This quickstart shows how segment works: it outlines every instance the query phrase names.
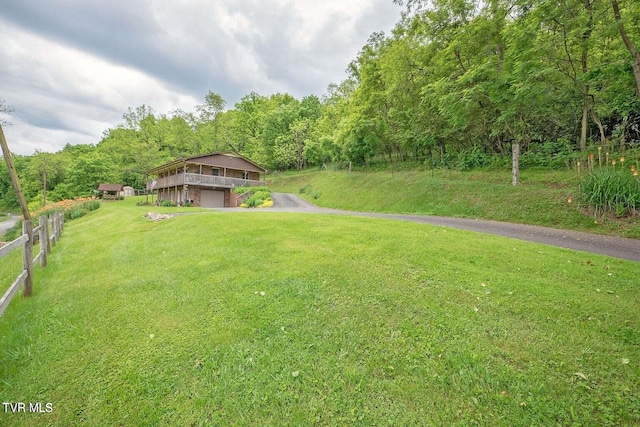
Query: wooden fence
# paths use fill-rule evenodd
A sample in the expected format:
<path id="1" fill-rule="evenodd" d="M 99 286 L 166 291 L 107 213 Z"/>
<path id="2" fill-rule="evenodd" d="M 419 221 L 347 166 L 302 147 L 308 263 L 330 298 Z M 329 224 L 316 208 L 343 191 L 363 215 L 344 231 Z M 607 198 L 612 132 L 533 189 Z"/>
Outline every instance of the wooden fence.
<path id="1" fill-rule="evenodd" d="M 4 294 L 0 300 L 0 315 L 1 317 L 20 286 L 24 286 L 24 296 L 30 296 L 32 291 L 33 271 L 34 266 L 39 263 L 42 268 L 46 267 L 47 261 L 47 256 L 60 237 L 64 227 L 64 214 L 61 212 L 56 212 L 47 217 L 42 215 L 39 219 L 39 225 L 34 228 L 32 220 L 23 220 L 23 234 L 11 242 L 0 248 L 0 259 L 22 246 L 23 251 L 23 269 L 9 288 Z M 40 241 L 39 252 L 33 257 L 33 248 L 36 240 Z"/>

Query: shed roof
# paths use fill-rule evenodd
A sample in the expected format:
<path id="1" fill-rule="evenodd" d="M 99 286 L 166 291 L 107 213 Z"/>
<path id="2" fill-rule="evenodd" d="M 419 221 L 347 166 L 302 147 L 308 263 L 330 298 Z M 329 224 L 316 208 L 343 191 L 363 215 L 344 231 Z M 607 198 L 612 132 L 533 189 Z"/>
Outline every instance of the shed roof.
<path id="1" fill-rule="evenodd" d="M 115 192 L 122 191 L 123 187 L 121 184 L 115 184 L 103 183 L 99 185 L 98 190 L 99 191 L 104 191 Z"/>

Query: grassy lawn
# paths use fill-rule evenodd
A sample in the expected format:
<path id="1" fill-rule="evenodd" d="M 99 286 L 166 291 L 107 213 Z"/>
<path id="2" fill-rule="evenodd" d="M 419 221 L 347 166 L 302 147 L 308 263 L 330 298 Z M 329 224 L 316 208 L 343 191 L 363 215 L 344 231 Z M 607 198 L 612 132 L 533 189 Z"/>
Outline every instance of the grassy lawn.
<path id="1" fill-rule="evenodd" d="M 521 171 L 521 183 L 518 187 L 511 186 L 511 171 L 474 171 L 470 172 L 415 170 L 364 172 L 328 171 L 270 175 L 268 182 L 272 190 L 298 194 L 302 187 L 308 189 L 301 196 L 319 206 L 359 211 L 421 214 L 485 219 L 547 226 L 556 228 L 577 230 L 635 238 L 640 238 L 640 217 L 611 220 L 595 218 L 579 205 L 579 178 L 575 171 L 525 169 Z M 570 197 L 573 203 L 567 203 Z"/>
<path id="2" fill-rule="evenodd" d="M 0 424 L 13 426 L 124 425 L 506 425 L 638 425 L 640 421 L 640 370 L 639 263 L 440 227 L 380 219 L 267 212 L 222 213 L 183 208 L 189 214 L 154 223 L 142 217 L 147 211 L 176 212 L 172 208 L 137 207 L 132 199 L 119 203 L 107 203 L 87 216 L 68 223 L 44 270 L 37 267 L 32 299 L 16 298 L 0 320 L 0 395 L 5 402 L 51 402 L 53 413 L 0 413 Z"/>

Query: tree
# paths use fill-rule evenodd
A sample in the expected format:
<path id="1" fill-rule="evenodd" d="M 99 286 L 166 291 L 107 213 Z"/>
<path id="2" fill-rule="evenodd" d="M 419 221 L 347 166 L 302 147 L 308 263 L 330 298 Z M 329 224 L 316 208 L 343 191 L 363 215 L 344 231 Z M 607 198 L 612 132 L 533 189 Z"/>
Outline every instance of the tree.
<path id="1" fill-rule="evenodd" d="M 219 95 L 210 90 L 204 98 L 205 102 L 195 107 L 198 113 L 196 129 L 197 135 L 201 145 L 205 151 L 217 151 L 221 149 L 221 145 L 218 134 L 220 125 L 220 116 L 223 112 L 226 104 L 225 100 Z"/>
<path id="2" fill-rule="evenodd" d="M 626 31 L 622 18 L 619 5 L 618 0 L 611 0 L 612 7 L 614 12 L 614 16 L 622 39 L 625 46 L 633 58 L 632 65 L 636 86 L 636 93 L 639 98 L 640 96 L 640 55 L 634 44 L 630 39 Z"/>

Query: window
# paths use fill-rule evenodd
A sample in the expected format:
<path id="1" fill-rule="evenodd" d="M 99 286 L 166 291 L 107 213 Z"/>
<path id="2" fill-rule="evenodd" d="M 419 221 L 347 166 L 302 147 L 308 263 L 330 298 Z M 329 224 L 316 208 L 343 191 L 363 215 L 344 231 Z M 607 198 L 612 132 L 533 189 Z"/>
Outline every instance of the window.
<path id="1" fill-rule="evenodd" d="M 249 172 L 245 171 L 243 173 L 243 179 L 248 180 L 249 178 Z"/>
<path id="2" fill-rule="evenodd" d="M 213 168 L 212 171 L 212 175 L 215 176 L 219 176 L 220 174 L 220 169 L 216 168 Z"/>

